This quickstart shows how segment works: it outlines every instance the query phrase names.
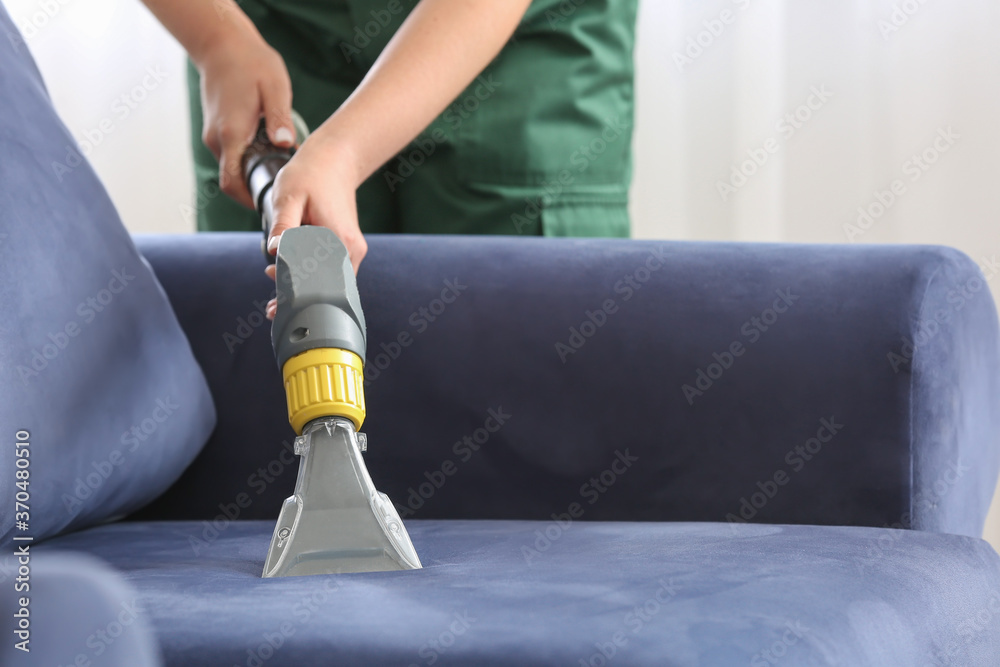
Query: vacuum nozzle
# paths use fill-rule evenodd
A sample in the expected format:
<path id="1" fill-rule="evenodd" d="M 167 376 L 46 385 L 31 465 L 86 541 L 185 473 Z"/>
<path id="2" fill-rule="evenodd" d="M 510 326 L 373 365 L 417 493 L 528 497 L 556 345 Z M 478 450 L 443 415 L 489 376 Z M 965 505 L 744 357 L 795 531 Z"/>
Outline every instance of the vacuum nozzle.
<path id="1" fill-rule="evenodd" d="M 263 577 L 411 569 L 422 567 L 400 517 L 388 497 L 375 488 L 361 454 L 367 447 L 367 438 L 359 430 L 365 419 L 363 362 L 366 350 L 365 322 L 352 266 L 345 246 L 331 230 L 316 226 L 302 226 L 285 231 L 280 238 L 275 262 L 278 306 L 272 328 L 272 343 L 284 380 L 289 420 L 296 434 L 295 451 L 301 458 L 294 494 L 283 502 L 263 571 Z M 272 217 L 270 189 L 278 170 L 292 155 L 269 144 L 263 124 L 243 163 L 247 182 L 261 215 L 265 240 L 269 234 Z"/>

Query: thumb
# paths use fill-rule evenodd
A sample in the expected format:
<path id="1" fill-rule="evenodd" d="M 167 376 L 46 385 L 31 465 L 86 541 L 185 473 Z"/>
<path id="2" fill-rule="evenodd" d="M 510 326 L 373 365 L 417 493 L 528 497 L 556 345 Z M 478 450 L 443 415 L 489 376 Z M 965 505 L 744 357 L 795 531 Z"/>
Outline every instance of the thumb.
<path id="1" fill-rule="evenodd" d="M 271 200 L 273 214 L 272 219 L 273 223 L 271 228 L 267 246 L 268 253 L 276 256 L 279 237 L 287 230 L 301 226 L 305 207 L 305 197 L 301 195 L 274 194 L 274 190 L 278 188 L 280 184 L 276 183 L 268 194 Z"/>

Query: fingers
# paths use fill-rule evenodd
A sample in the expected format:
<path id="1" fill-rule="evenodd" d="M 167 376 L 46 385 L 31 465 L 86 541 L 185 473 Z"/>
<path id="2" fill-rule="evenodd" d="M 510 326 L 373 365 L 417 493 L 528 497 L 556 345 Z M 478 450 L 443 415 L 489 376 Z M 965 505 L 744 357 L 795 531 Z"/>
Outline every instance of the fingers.
<path id="1" fill-rule="evenodd" d="M 286 72 L 285 77 L 273 77 L 261 84 L 260 90 L 268 136 L 273 144 L 280 147 L 288 147 L 295 144 L 295 133 L 291 115 L 292 95 L 291 84 Z"/>
<path id="2" fill-rule="evenodd" d="M 294 172 L 282 169 L 270 193 L 272 197 L 273 224 L 267 246 L 268 253 L 276 256 L 280 237 L 286 230 L 308 224 L 326 227 L 335 233 L 345 245 L 355 274 L 367 252 L 367 242 L 358 225 L 356 206 L 353 190 L 343 198 L 328 199 L 311 197 L 301 191 L 288 191 L 289 178 L 294 178 Z M 277 300 L 271 300 L 264 312 L 269 319 L 273 319 L 277 309 Z M 265 272 L 272 280 L 276 278 L 276 266 L 265 267 Z"/>
<path id="3" fill-rule="evenodd" d="M 278 239 L 285 230 L 301 226 L 306 203 L 305 196 L 298 194 L 283 193 L 281 186 L 281 173 L 272 188 L 273 198 L 273 223 L 268 241 L 267 248 L 269 254 L 276 255 L 277 251 Z"/>
<path id="4" fill-rule="evenodd" d="M 221 143 L 218 138 L 218 134 L 211 123 L 211 119 L 207 110 L 204 111 L 205 119 L 202 134 L 202 141 L 211 152 L 215 159 L 219 160 L 221 153 Z"/>
<path id="5" fill-rule="evenodd" d="M 273 320 L 277 309 L 277 299 L 273 298 L 267 303 L 265 310 L 265 315 L 269 320 Z M 273 280 L 276 280 L 276 266 L 272 264 L 265 267 L 265 272 L 267 276 Z"/>
<path id="6" fill-rule="evenodd" d="M 360 265 L 367 253 L 368 246 L 364 236 L 359 232 L 355 235 L 348 235 L 348 238 L 341 237 L 347 248 L 351 261 L 355 275 L 358 273 Z"/>
<path id="7" fill-rule="evenodd" d="M 243 152 L 250 142 L 256 129 L 257 121 L 252 114 L 235 122 L 231 118 L 220 120 L 218 114 L 206 106 L 204 110 L 205 121 L 202 133 L 202 141 L 219 162 L 219 182 L 221 190 L 249 208 L 253 208 L 252 197 L 247 189 L 243 178 L 241 160 Z M 203 100 L 207 94 L 203 91 Z"/>
<path id="8" fill-rule="evenodd" d="M 242 172 L 242 155 L 251 141 L 256 130 L 257 118 L 252 113 L 244 118 L 223 121 L 218 133 L 221 144 L 220 167 L 219 178 L 221 190 L 246 207 L 253 208 L 252 198 L 245 184 Z"/>

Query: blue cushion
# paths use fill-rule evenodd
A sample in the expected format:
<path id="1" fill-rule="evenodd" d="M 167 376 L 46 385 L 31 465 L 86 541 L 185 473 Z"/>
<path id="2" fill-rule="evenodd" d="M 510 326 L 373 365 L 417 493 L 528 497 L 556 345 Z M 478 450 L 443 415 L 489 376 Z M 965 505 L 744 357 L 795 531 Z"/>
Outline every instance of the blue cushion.
<path id="1" fill-rule="evenodd" d="M 42 548 L 81 549 L 108 560 L 132 583 L 150 614 L 168 664 L 188 667 L 223 665 L 413 665 L 752 665 L 954 665 L 995 667 L 1000 650 L 1000 558 L 984 541 L 968 537 L 873 528 L 704 524 L 452 521 L 410 521 L 409 530 L 426 568 L 407 572 L 259 579 L 273 522 L 215 522 L 118 523 L 59 538 Z"/>
<path id="2" fill-rule="evenodd" d="M 87 665 L 105 667 L 157 667 L 162 664 L 159 647 L 137 593 L 123 581 L 119 574 L 95 558 L 75 553 L 45 553 L 31 557 L 30 589 L 0 596 L 0 609 L 6 619 L 14 619 L 13 639 L 0 644 L 0 663 L 7 667 L 35 667 L 39 665 Z M 20 624 L 25 617 L 28 623 L 27 634 L 19 635 Z M 20 604 L 22 598 L 28 601 L 26 607 Z"/>
<path id="3" fill-rule="evenodd" d="M 4 543 L 15 533 L 40 538 L 133 511 L 167 489 L 199 451 L 214 427 L 214 406 L 203 375 L 159 283 L 137 251 L 94 171 L 80 156 L 74 140 L 55 113 L 35 65 L 5 11 L 0 7 L 0 212 L 0 414 L 4 443 L 0 457 L 0 534 Z M 15 433 L 30 443 L 28 488 L 15 486 Z M 25 531 L 15 526 L 15 500 L 30 497 L 30 520 Z"/>
<path id="4" fill-rule="evenodd" d="M 368 325 L 366 455 L 374 480 L 410 517 L 545 519 L 576 501 L 585 504 L 587 520 L 689 520 L 913 527 L 979 536 L 995 485 L 1000 457 L 1000 344 L 996 309 L 979 268 L 959 251 L 932 246 L 843 246 L 373 235 L 358 280 Z M 244 493 L 240 517 L 273 518 L 295 482 L 284 394 L 261 309 L 274 286 L 262 273 L 258 234 L 143 238 L 139 243 L 162 281 L 205 371 L 220 410 L 219 427 L 189 473 L 146 514 L 151 518 L 213 518 Z M 610 468 L 624 451 L 638 460 L 619 484 Z"/>

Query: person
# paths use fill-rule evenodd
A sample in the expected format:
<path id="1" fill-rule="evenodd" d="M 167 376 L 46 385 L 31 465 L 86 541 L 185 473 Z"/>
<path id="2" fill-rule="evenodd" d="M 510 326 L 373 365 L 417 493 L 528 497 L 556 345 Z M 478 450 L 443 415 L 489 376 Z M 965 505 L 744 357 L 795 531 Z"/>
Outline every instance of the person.
<path id="1" fill-rule="evenodd" d="M 189 53 L 189 82 L 199 230 L 259 230 L 259 222 L 240 172 L 240 158 L 263 116 L 271 142 L 286 147 L 295 141 L 290 109 L 294 106 L 313 130 L 273 185 L 276 221 L 267 247 L 275 253 L 277 236 L 298 224 L 325 225 L 346 244 L 356 271 L 368 248 L 363 234 L 376 232 L 588 236 L 627 236 L 633 102 L 633 52 L 636 0 L 239 0 L 144 0 L 146 5 Z"/>

